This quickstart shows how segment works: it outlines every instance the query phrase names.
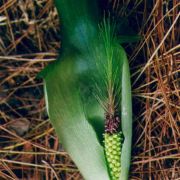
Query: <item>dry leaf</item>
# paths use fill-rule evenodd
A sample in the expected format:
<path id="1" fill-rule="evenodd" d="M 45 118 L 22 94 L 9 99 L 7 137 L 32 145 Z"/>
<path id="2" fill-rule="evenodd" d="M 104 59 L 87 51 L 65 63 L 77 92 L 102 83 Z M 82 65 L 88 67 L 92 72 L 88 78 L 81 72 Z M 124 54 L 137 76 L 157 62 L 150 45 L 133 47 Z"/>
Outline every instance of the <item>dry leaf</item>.
<path id="1" fill-rule="evenodd" d="M 28 120 L 24 118 L 20 118 L 22 119 L 18 119 L 13 121 L 8 124 L 8 129 L 15 131 L 16 134 L 21 136 L 22 135 L 23 135 L 28 131 L 30 127 L 30 123 L 29 120 Z"/>

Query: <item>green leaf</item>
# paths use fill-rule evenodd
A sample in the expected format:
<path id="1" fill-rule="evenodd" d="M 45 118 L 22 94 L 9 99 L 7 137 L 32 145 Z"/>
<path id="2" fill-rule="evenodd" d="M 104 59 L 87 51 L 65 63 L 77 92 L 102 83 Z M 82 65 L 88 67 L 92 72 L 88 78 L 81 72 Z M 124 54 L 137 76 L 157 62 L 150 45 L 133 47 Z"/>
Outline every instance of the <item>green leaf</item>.
<path id="1" fill-rule="evenodd" d="M 130 73 L 128 61 L 125 51 L 122 48 L 121 51 L 121 58 L 123 59 L 122 72 L 122 93 L 121 98 L 122 96 L 121 105 L 121 124 L 122 130 L 124 137 L 124 142 L 122 147 L 121 158 L 121 171 L 120 180 L 127 180 L 129 172 L 131 159 L 131 155 L 132 137 L 132 105 L 131 88 Z"/>
<path id="2" fill-rule="evenodd" d="M 97 93 L 95 89 L 95 82 L 97 82 L 96 78 L 99 78 L 99 83 L 104 81 L 104 76 L 98 76 L 102 73 L 97 73 L 99 66 L 93 66 L 89 68 L 89 59 L 92 59 L 91 55 L 87 54 L 84 56 L 78 53 L 69 52 L 68 55 L 63 55 L 61 59 L 49 65 L 39 76 L 44 76 L 45 82 L 45 89 L 46 99 L 48 106 L 48 110 L 51 122 L 55 129 L 60 141 L 65 149 L 69 154 L 78 167 L 85 179 L 96 179 L 101 180 L 109 179 L 108 171 L 104 153 L 104 149 L 102 146 L 102 138 L 104 127 L 104 110 L 95 97 L 93 93 Z M 121 104 L 122 113 L 121 118 L 122 119 L 121 123 L 124 139 L 121 156 L 121 180 L 127 180 L 129 172 L 131 152 L 132 122 L 130 77 L 127 58 L 125 52 L 121 46 L 114 46 L 117 51 L 114 57 L 117 57 L 114 67 L 122 68 L 122 78 L 120 73 L 118 78 L 121 79 L 122 86 L 121 95 L 119 95 L 119 100 Z M 102 82 L 101 92 L 106 91 L 105 87 Z M 97 74 L 97 76 L 92 75 Z"/>
<path id="3" fill-rule="evenodd" d="M 110 180 L 108 167 L 102 144 L 104 128 L 104 113 L 107 111 L 103 104 L 107 104 L 108 95 L 112 95 L 116 102 L 119 112 L 121 112 L 121 126 L 124 138 L 121 155 L 121 171 L 120 180 L 127 180 L 129 171 L 131 154 L 132 122 L 131 97 L 130 79 L 128 63 L 125 51 L 119 44 L 119 42 L 126 42 L 132 40 L 129 36 L 124 36 L 120 38 L 116 37 L 114 33 L 114 28 L 109 21 L 103 20 L 103 27 L 98 28 L 96 7 L 94 13 L 92 9 L 96 5 L 96 0 L 89 4 L 89 0 L 81 0 L 76 4 L 71 0 L 55 0 L 59 12 L 62 16 L 64 23 L 62 28 L 63 32 L 62 44 L 63 48 L 63 53 L 59 59 L 51 64 L 38 75 L 44 78 L 46 102 L 51 123 L 55 129 L 60 141 L 65 149 L 69 154 L 79 169 L 84 178 L 88 180 Z M 89 6 L 91 3 L 91 9 Z"/>
<path id="4" fill-rule="evenodd" d="M 85 107 L 81 96 L 79 87 L 80 83 L 78 82 L 84 67 L 82 65 L 81 59 L 76 56 L 71 54 L 71 55 L 63 57 L 60 61 L 50 65 L 46 70 L 48 72 L 45 76 L 45 82 L 47 97 L 49 116 L 52 124 L 55 129 L 60 141 L 65 149 L 69 154 L 78 167 L 85 179 L 90 180 L 98 179 L 99 180 L 108 180 L 109 178 L 107 167 L 105 159 L 103 147 L 102 147 L 95 131 L 98 126 L 103 129 L 102 117 L 98 114 L 102 114 L 102 108 L 96 103 L 91 109 L 90 105 L 93 101 L 93 98 L 88 98 L 91 100 L 86 99 L 90 103 L 88 106 L 90 115 L 92 116 L 87 115 L 88 112 L 85 113 L 84 109 Z M 88 122 L 88 117 L 95 120 L 94 127 Z M 98 120 L 99 124 L 95 121 Z"/>

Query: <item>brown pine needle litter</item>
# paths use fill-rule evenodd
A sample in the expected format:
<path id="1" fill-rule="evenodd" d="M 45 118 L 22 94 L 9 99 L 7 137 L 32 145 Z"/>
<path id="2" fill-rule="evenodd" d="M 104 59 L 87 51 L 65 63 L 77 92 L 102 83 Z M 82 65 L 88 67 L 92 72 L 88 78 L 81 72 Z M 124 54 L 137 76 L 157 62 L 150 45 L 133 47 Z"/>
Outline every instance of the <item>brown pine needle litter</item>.
<path id="1" fill-rule="evenodd" d="M 51 180 L 55 179 L 68 180 L 81 180 L 82 178 L 78 170 L 60 144 L 49 122 L 45 107 L 43 91 L 43 83 L 35 78 L 38 72 L 44 68 L 50 61 L 54 61 L 57 57 L 60 46 L 60 26 L 56 10 L 52 0 L 2 0 L 0 3 L 0 179 L 28 179 L 37 180 L 42 179 Z M 180 52 L 178 22 L 180 14 L 179 10 L 180 4 L 177 0 L 154 0 L 150 1 L 146 0 L 135 1 L 131 0 L 110 0 L 109 5 L 117 15 L 134 17 L 130 19 L 130 24 L 141 37 L 140 42 L 129 44 L 124 44 L 129 56 L 132 77 L 133 97 L 133 112 L 134 116 L 133 133 L 133 141 L 132 162 L 130 174 L 130 179 L 135 180 L 176 180 L 180 179 L 180 75 Z"/>

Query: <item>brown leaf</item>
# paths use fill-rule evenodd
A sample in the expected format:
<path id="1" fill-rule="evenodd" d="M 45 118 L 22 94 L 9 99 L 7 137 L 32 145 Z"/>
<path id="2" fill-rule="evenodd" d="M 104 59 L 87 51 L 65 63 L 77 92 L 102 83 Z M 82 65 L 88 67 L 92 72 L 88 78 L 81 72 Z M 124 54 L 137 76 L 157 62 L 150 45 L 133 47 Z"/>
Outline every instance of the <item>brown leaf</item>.
<path id="1" fill-rule="evenodd" d="M 7 125 L 7 128 L 11 130 L 15 131 L 16 134 L 21 136 L 22 135 L 28 131 L 30 127 L 30 123 L 29 120 L 28 120 L 24 118 L 20 118 L 22 119 L 18 119 L 11 122 Z"/>

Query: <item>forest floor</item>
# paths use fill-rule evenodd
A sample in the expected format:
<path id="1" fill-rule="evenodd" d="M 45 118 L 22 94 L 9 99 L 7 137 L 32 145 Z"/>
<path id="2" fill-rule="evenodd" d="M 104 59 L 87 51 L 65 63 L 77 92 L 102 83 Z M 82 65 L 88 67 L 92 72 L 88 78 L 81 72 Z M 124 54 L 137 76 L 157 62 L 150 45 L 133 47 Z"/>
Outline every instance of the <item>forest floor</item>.
<path id="1" fill-rule="evenodd" d="M 60 27 L 58 16 L 52 0 L 1 0 L 0 3 L 0 180 L 15 180 L 19 179 L 28 180 L 39 180 L 43 179 L 50 180 L 56 179 L 67 180 L 81 180 L 82 178 L 78 170 L 62 147 L 59 143 L 53 128 L 50 123 L 46 111 L 43 90 L 43 82 L 36 78 L 37 73 L 41 71 L 49 62 L 56 60 L 60 46 Z M 136 1 L 130 0 L 111 0 L 109 5 L 118 16 L 127 16 L 130 20 L 129 22 L 132 27 L 141 37 L 140 42 L 123 45 L 128 53 L 132 79 L 133 107 L 133 139 L 132 162 L 130 174 L 130 180 L 176 180 L 180 179 L 180 79 L 178 75 L 180 70 L 180 52 L 178 24 L 180 3 L 176 0 L 151 0 L 153 1 L 143 0 Z"/>

